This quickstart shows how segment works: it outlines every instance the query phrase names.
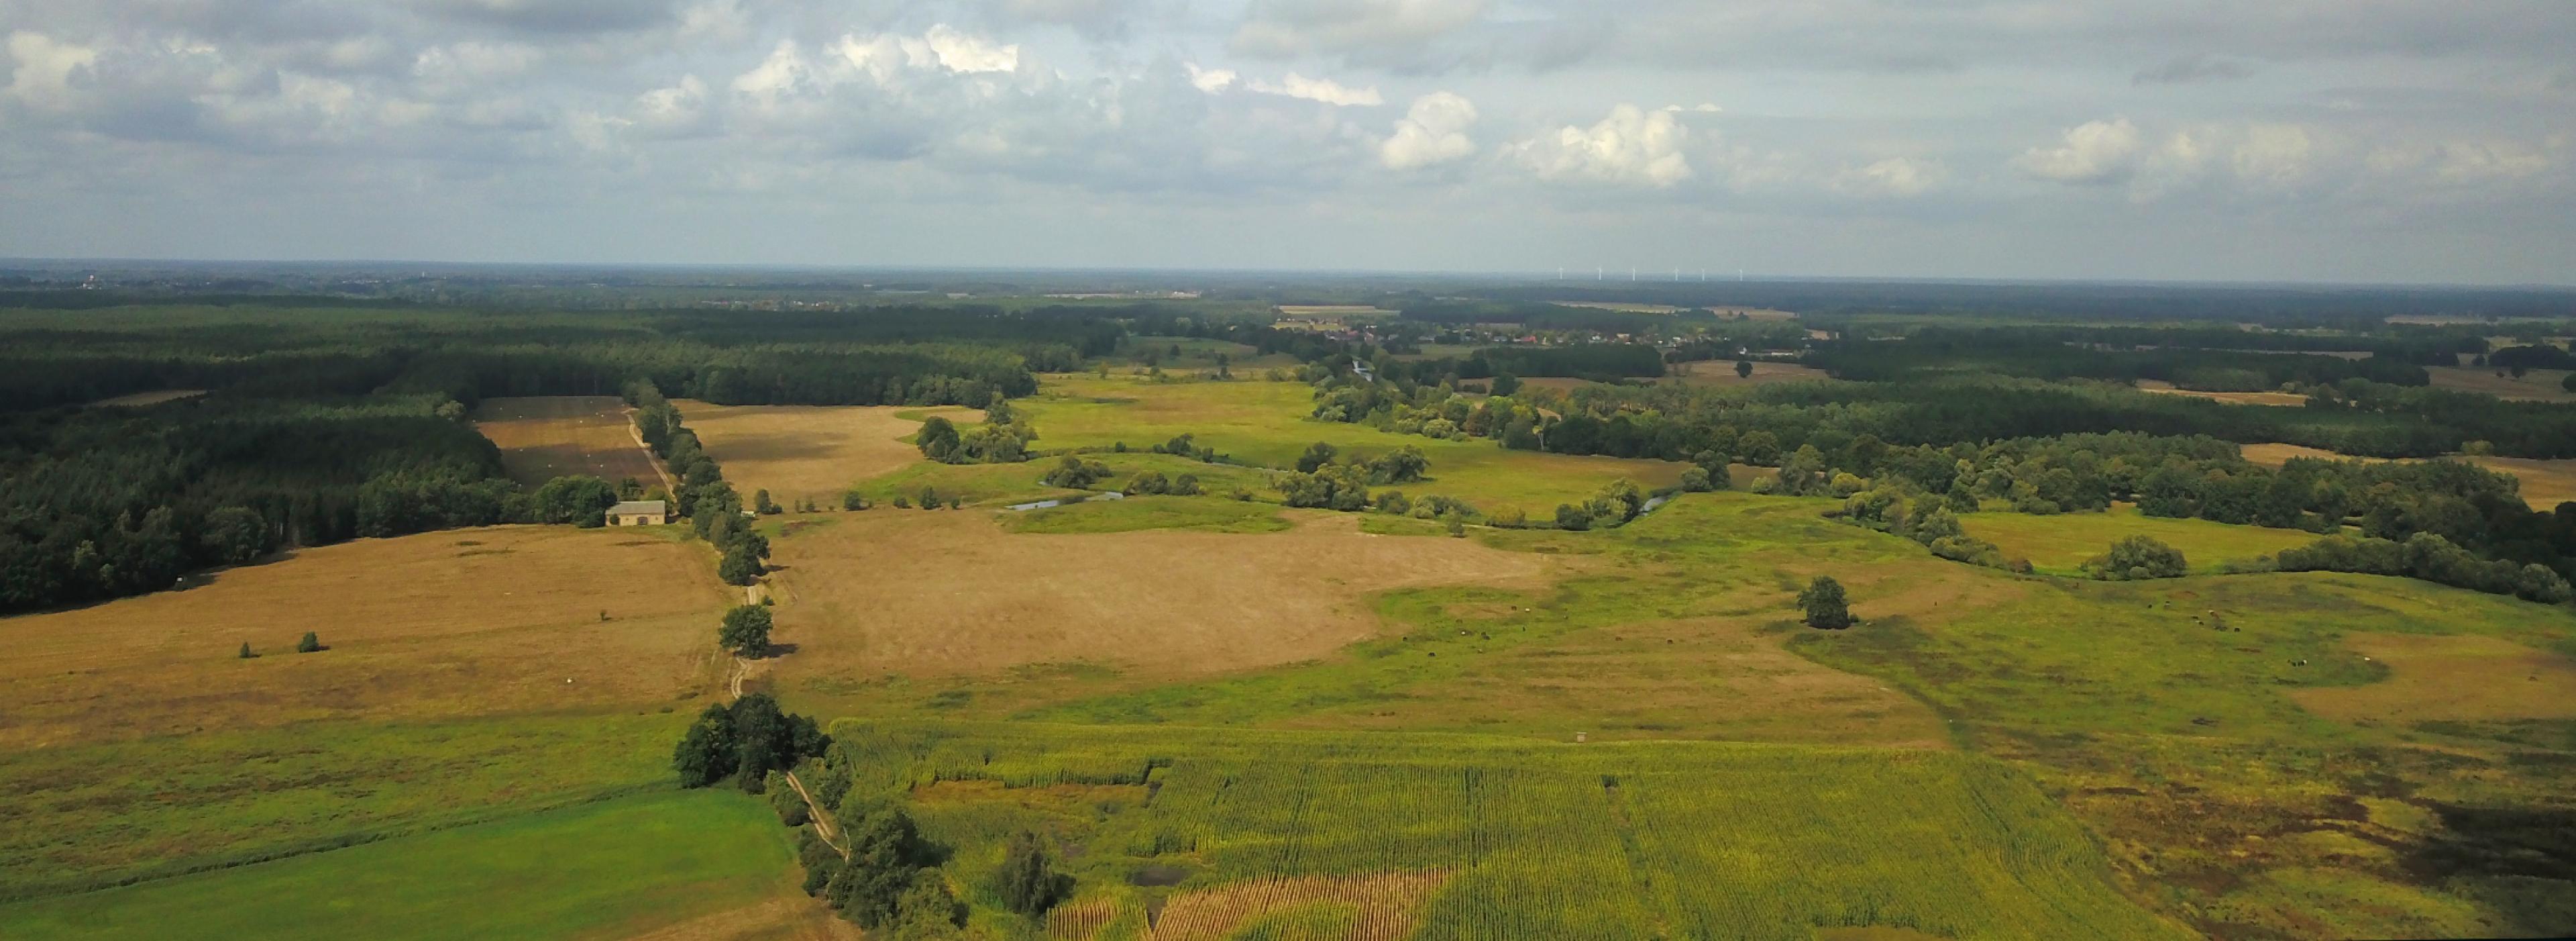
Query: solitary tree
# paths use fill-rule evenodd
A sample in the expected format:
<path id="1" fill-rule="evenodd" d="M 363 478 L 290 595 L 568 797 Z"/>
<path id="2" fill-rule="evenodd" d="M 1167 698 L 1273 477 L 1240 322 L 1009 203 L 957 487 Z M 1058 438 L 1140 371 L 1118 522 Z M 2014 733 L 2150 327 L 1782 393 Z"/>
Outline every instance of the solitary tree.
<path id="1" fill-rule="evenodd" d="M 1827 576 L 1818 576 L 1799 595 L 1797 601 L 1802 610 L 1804 623 L 1812 627 L 1823 629 L 1842 629 L 1851 626 L 1853 620 L 1848 610 L 1845 590 L 1836 580 Z"/>
<path id="2" fill-rule="evenodd" d="M 240 647 L 238 657 L 241 659 L 250 659 L 256 656 L 247 642 L 243 642 Z"/>
<path id="3" fill-rule="evenodd" d="M 723 618 L 719 632 L 719 643 L 724 649 L 746 656 L 759 656 L 767 651 L 773 619 L 769 609 L 759 606 L 745 605 L 732 608 Z"/>
<path id="4" fill-rule="evenodd" d="M 1741 378 L 1749 378 L 1754 371 L 1753 363 L 1748 359 L 1739 359 L 1734 366 L 1734 372 Z"/>
<path id="5" fill-rule="evenodd" d="M 308 631 L 298 642 L 295 649 L 299 653 L 317 652 L 323 649 L 316 632 Z"/>
<path id="6" fill-rule="evenodd" d="M 1510 396 L 1516 393 L 1521 386 L 1520 380 L 1515 376 L 1507 372 L 1497 372 L 1491 379 L 1489 388 L 1492 395 L 1497 396 Z"/>
<path id="7" fill-rule="evenodd" d="M 755 511 L 762 515 L 776 515 L 782 512 L 782 508 L 774 502 L 769 491 L 765 489 L 760 489 L 755 492 L 754 503 Z"/>

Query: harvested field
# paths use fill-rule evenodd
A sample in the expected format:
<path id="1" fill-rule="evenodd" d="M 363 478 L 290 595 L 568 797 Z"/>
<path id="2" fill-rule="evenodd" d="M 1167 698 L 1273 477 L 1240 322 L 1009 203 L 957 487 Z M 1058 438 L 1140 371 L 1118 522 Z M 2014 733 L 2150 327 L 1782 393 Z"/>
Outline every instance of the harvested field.
<path id="1" fill-rule="evenodd" d="M 278 724 L 332 717 L 416 719 L 666 701 L 695 685 L 707 656 L 709 627 L 731 595 L 715 580 L 703 548 L 626 531 L 516 526 L 442 532 L 305 549 L 282 561 L 191 577 L 192 587 L 58 612 L 10 618 L 11 655 L 0 662 L 8 708 L 0 709 L 0 748 Z M 328 650 L 296 655 L 292 646 L 305 631 L 316 632 Z M 237 659 L 246 641 L 259 657 Z"/>
<path id="2" fill-rule="evenodd" d="M 476 417 L 476 429 L 501 449 L 503 463 L 513 480 L 533 487 L 559 476 L 584 474 L 600 477 L 613 484 L 630 477 L 649 485 L 668 485 L 651 455 L 636 439 L 623 402 L 615 396 L 559 396 L 486 399 Z"/>
<path id="3" fill-rule="evenodd" d="M 2490 456 L 2450 455 L 2444 459 L 2466 461 L 2489 470 L 2514 476 L 2519 482 L 2519 492 L 2528 506 L 2536 510 L 2552 510 L 2561 502 L 2576 500 L 2576 459 L 2539 459 Z M 2354 460 L 2352 456 L 2316 448 L 2280 443 L 2243 444 L 2240 449 L 2245 459 L 2260 465 L 2277 468 L 2292 458 L 2303 457 L 2330 460 Z"/>
<path id="4" fill-rule="evenodd" d="M 2458 457 L 2493 471 L 2513 474 L 2520 482 L 2520 492 L 2528 506 L 2536 510 L 2552 510 L 2561 502 L 2576 501 L 2576 459 L 2558 459 L 2554 460 L 2487 456 Z"/>
<path id="5" fill-rule="evenodd" d="M 2438 720 L 2461 721 L 2576 718 L 2576 660 L 2482 635 L 2435 636 L 2406 634 L 2366 633 L 2349 636 L 2346 645 L 2389 668 L 2388 679 L 2363 686 L 2296 689 L 2289 694 L 2313 713 L 2344 721 L 2401 724 Z"/>
<path id="6" fill-rule="evenodd" d="M 135 393 L 102 399 L 88 403 L 85 407 L 93 408 L 114 407 L 141 407 L 203 395 L 208 390 L 198 389 L 179 389 Z"/>
<path id="7" fill-rule="evenodd" d="M 1827 380 L 1832 377 L 1824 370 L 1799 364 L 1756 360 L 1750 377 L 1738 377 L 1733 361 L 1712 360 L 1673 364 L 1669 367 L 1672 372 L 1661 381 L 1696 386 L 1748 386 L 1797 381 Z"/>
<path id="8" fill-rule="evenodd" d="M 1446 880 L 1446 872 L 1421 872 L 1267 879 L 1183 893 L 1168 900 L 1147 937 L 1156 941 L 1226 941 L 1244 928 L 1303 926 L 1315 922 L 1332 929 L 1329 935 L 1353 941 L 1397 941 L 1410 936 L 1421 924 L 1423 901 Z"/>
<path id="9" fill-rule="evenodd" d="M 976 409 L 887 406 L 722 406 L 694 400 L 675 401 L 687 425 L 724 469 L 725 475 L 747 498 L 756 490 L 767 489 L 781 506 L 805 497 L 836 506 L 840 494 L 860 481 L 890 473 L 925 460 L 917 448 L 903 440 L 917 432 L 923 419 L 935 413 L 964 426 L 982 422 L 982 412 Z"/>
<path id="10" fill-rule="evenodd" d="M 2514 401 L 2576 402 L 2576 392 L 2568 392 L 2562 384 L 2569 372 L 2562 370 L 2532 370 L 2519 380 L 2508 373 L 2500 375 L 2496 369 L 2480 367 L 2436 367 L 2427 367 L 2433 387 L 2445 389 L 2494 395 L 2502 399 Z"/>
<path id="11" fill-rule="evenodd" d="M 2181 389 L 2161 380 L 2139 380 L 2136 387 L 2143 392 L 2201 398 L 2229 404 L 2267 406 L 2305 406 L 2306 396 L 2281 392 L 2215 392 Z"/>
<path id="12" fill-rule="evenodd" d="M 784 689 L 812 677 L 988 674 L 1022 664 L 1081 661 L 1123 665 L 1148 675 L 1187 676 L 1285 663 L 1321 656 L 1376 634 L 1381 626 L 1363 596 L 1400 587 L 1455 584 L 1542 585 L 1554 568 L 1544 557 L 1498 550 L 1465 540 L 1426 541 L 1359 534 L 1354 517 L 1320 512 L 1289 513 L 1298 525 L 1289 532 L 1251 535 L 1149 530 L 1101 535 L 1014 535 L 983 514 L 872 511 L 776 544 L 779 640 L 798 649 L 775 668 Z"/>
<path id="13" fill-rule="evenodd" d="M 1280 305 L 1276 309 L 1280 316 L 1294 318 L 1326 318 L 1356 316 L 1369 317 L 1386 317 L 1398 315 L 1398 311 L 1382 309 L 1372 305 Z"/>

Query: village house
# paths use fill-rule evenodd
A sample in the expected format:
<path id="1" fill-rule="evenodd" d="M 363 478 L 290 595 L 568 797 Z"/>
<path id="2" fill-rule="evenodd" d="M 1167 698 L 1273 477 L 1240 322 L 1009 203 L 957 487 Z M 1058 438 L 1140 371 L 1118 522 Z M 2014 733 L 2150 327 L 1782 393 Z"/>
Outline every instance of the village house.
<path id="1" fill-rule="evenodd" d="M 606 515 L 608 524 L 616 526 L 661 525 L 668 523 L 667 503 L 660 500 L 622 501 L 609 508 Z"/>

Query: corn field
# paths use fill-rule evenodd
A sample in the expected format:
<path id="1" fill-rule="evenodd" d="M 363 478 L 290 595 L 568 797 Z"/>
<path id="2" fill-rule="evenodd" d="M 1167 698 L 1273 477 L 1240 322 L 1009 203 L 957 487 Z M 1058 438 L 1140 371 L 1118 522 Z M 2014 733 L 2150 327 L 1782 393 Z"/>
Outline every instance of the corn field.
<path id="1" fill-rule="evenodd" d="M 864 771 L 853 801 L 943 795 L 914 805 L 926 835 L 958 847 L 959 880 L 972 884 L 976 865 L 998 866 L 1000 839 L 1021 828 L 1045 832 L 1065 846 L 1077 893 L 1048 919 L 1047 935 L 1065 941 L 1255 938 L 1420 939 L 1812 938 L 1817 928 L 1880 926 L 1954 938 L 2169 937 L 2181 934 L 2116 893 L 2098 850 L 2063 812 L 2019 776 L 1993 760 L 1950 753 L 1682 742 L 1559 744 L 1470 736 L 988 724 L 836 724 L 835 765 Z M 957 799 L 957 794 L 1031 794 L 1029 787 L 1069 796 L 1052 800 Z M 1148 885 L 1135 875 L 1153 866 L 1172 876 Z"/>

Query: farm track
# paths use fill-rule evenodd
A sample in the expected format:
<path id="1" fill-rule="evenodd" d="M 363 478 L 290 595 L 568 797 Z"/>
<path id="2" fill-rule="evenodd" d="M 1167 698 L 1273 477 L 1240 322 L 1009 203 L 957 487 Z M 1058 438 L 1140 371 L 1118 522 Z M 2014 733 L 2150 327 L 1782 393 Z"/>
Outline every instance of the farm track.
<path id="1" fill-rule="evenodd" d="M 829 811 L 821 806 L 791 769 L 781 773 L 806 804 L 818 837 L 847 860 L 850 856 L 850 850 L 836 838 L 838 828 Z M 743 694 L 743 684 L 754 669 L 751 661 L 736 656 L 736 669 L 730 677 L 728 684 L 731 699 L 739 699 Z"/>
<path id="2" fill-rule="evenodd" d="M 641 436 L 639 427 L 634 422 L 635 411 L 632 407 L 621 410 L 621 415 L 627 420 L 626 429 L 637 447 L 644 451 L 647 464 L 652 467 L 658 477 L 663 483 L 665 492 L 673 495 L 675 500 L 680 489 L 659 458 Z"/>

